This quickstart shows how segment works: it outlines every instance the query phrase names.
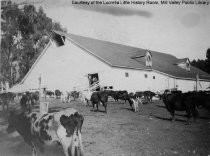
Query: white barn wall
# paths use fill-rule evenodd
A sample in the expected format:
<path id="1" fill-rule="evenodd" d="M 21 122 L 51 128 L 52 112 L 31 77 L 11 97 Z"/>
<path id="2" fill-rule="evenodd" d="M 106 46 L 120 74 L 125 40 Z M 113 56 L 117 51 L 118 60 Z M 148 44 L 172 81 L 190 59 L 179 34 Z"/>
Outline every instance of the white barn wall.
<path id="1" fill-rule="evenodd" d="M 207 90 L 208 87 L 210 87 L 210 82 L 204 81 L 199 81 L 201 85 L 202 86 L 198 86 L 198 89 L 203 90 Z"/>
<path id="2" fill-rule="evenodd" d="M 162 74 L 157 73 L 152 71 L 147 71 L 131 69 L 119 68 L 113 68 L 113 69 L 110 73 L 109 80 L 112 85 L 113 83 L 114 89 L 115 90 L 127 90 L 130 92 L 143 91 L 147 90 L 156 91 L 160 91 L 168 88 L 167 83 L 168 77 Z M 129 77 L 125 77 L 125 72 L 129 73 Z M 147 74 L 147 78 L 145 78 L 145 74 Z M 155 76 L 155 79 L 153 79 L 153 76 Z"/>
<path id="3" fill-rule="evenodd" d="M 177 79 L 178 90 L 182 90 L 184 92 L 190 91 L 194 91 L 195 89 L 196 82 L 192 80 Z"/>
<path id="4" fill-rule="evenodd" d="M 50 46 L 34 67 L 29 75 L 24 82 L 25 85 L 29 86 L 29 88 L 38 88 L 38 78 L 41 74 L 42 81 L 42 85 L 47 87 L 49 89 L 72 90 L 73 87 L 82 88 L 87 87 L 89 83 L 87 76 L 88 73 L 97 73 L 102 76 L 104 72 L 111 68 L 110 66 L 92 56 L 88 53 L 79 48 L 74 44 L 67 40 L 66 41 L 65 46 L 57 47 L 53 44 Z"/>

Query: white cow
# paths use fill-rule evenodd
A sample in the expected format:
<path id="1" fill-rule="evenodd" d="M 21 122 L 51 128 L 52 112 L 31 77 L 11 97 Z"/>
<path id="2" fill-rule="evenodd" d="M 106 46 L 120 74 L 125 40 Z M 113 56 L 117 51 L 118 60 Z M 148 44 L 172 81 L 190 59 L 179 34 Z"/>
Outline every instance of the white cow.
<path id="1" fill-rule="evenodd" d="M 61 94 L 61 102 L 66 103 L 70 102 L 69 101 L 68 98 L 68 92 L 67 91 L 63 91 Z"/>
<path id="2" fill-rule="evenodd" d="M 79 93 L 81 93 L 80 97 L 83 102 L 84 102 L 85 106 L 89 105 L 90 100 L 91 98 L 92 92 L 88 89 L 82 91 Z"/>
<path id="3" fill-rule="evenodd" d="M 133 102 L 133 108 L 136 113 L 138 110 L 139 104 L 142 104 L 142 102 L 140 98 L 131 98 L 131 99 Z"/>

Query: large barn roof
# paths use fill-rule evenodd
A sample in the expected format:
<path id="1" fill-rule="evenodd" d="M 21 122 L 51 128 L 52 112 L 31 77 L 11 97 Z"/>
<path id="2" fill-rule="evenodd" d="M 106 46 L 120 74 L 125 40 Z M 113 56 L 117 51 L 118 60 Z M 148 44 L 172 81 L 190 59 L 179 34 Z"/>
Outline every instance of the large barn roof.
<path id="1" fill-rule="evenodd" d="M 178 66 L 177 67 L 177 63 L 181 61 L 186 60 L 186 58 L 182 59 L 179 59 L 172 55 L 154 51 L 149 50 L 152 56 L 152 67 L 147 67 L 145 61 L 144 57 L 140 57 L 145 55 L 148 50 L 129 46 L 100 40 L 81 36 L 68 33 L 58 32 L 60 31 L 54 31 L 55 33 L 66 37 L 71 41 L 84 50 L 90 53 L 105 62 L 114 67 L 120 67 L 137 69 L 148 70 L 153 70 L 179 78 L 184 78 L 195 79 L 197 74 L 198 74 L 200 79 L 210 80 L 210 75 L 207 73 L 197 68 L 192 66 L 190 67 L 190 71 L 188 71 Z"/>

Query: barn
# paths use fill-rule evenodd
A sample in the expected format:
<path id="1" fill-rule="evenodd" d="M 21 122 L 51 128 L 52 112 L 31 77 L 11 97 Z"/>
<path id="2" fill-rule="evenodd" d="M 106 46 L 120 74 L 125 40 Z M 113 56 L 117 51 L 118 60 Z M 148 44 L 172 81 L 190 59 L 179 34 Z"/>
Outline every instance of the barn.
<path id="1" fill-rule="evenodd" d="M 203 71 L 195 67 L 191 66 L 188 58 L 179 59 L 172 55 L 145 49 L 137 48 L 91 38 L 57 31 L 53 31 L 51 38 L 51 40 L 33 65 L 30 70 L 20 83 L 11 89 L 34 90 L 39 89 L 39 81 L 41 78 L 41 87 L 50 90 L 58 89 L 63 91 L 78 90 L 82 90 L 91 87 L 118 90 L 128 90 L 129 92 L 149 90 L 154 91 L 160 91 L 162 90 L 176 88 L 183 91 L 183 92 L 195 90 L 197 88 L 204 90 L 210 86 L 210 75 Z"/>

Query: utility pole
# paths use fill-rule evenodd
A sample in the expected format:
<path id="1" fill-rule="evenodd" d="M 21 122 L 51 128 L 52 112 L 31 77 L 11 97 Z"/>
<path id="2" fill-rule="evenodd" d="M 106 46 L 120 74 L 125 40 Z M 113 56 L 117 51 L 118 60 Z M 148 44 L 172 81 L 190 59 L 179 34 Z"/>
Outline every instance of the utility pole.
<path id="1" fill-rule="evenodd" d="M 1 44 L 1 30 L 0 32 L 0 77 L 1 75 L 1 67 L 2 61 L 2 57 Z M 1 16 L 2 12 L 1 3 L 0 1 L 0 7 L 1 9 L 0 14 L 0 18 L 1 20 L 0 21 L 2 21 Z M 1 22 L 0 24 L 0 30 L 1 28 Z"/>

